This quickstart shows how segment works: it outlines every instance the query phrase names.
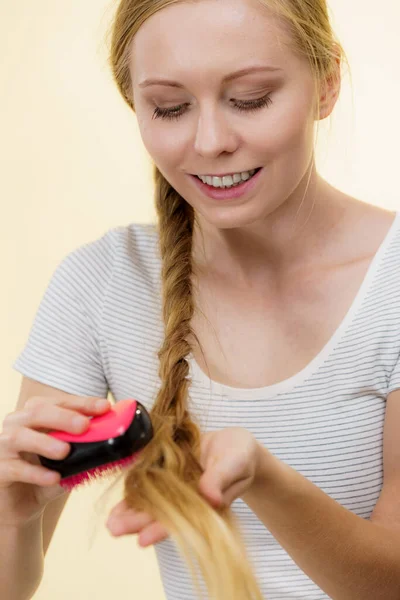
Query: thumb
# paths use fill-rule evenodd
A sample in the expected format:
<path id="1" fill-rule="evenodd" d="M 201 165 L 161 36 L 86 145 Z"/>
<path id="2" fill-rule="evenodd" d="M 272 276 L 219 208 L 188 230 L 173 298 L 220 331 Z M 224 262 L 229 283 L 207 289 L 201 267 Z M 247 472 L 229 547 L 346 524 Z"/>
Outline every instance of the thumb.
<path id="1" fill-rule="evenodd" d="M 217 457 L 213 457 L 208 463 L 204 472 L 199 481 L 200 491 L 214 504 L 219 507 L 223 500 L 223 492 L 230 484 L 229 478 L 224 469 L 223 466 Z"/>

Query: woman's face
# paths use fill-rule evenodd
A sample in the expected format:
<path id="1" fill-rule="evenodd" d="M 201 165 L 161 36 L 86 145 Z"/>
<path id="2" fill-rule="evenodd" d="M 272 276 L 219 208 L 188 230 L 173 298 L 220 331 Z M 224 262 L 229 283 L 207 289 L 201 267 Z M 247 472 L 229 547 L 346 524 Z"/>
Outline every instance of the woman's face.
<path id="1" fill-rule="evenodd" d="M 313 153 L 314 133 L 314 85 L 311 72 L 305 59 L 301 59 L 289 48 L 289 39 L 277 22 L 257 0 L 204 0 L 168 6 L 147 20 L 134 38 L 131 69 L 136 113 L 141 134 L 145 147 L 164 176 L 186 201 L 209 223 L 221 229 L 244 226 L 265 218 L 280 206 L 296 191 L 308 170 Z M 210 198 L 194 175 L 223 175 L 248 171 L 263 168 L 240 197 Z M 249 67 L 261 67 L 265 69 L 225 80 L 227 76 Z M 168 84 L 144 82 L 153 79 L 168 80 Z M 232 180 L 221 180 L 226 184 Z"/>

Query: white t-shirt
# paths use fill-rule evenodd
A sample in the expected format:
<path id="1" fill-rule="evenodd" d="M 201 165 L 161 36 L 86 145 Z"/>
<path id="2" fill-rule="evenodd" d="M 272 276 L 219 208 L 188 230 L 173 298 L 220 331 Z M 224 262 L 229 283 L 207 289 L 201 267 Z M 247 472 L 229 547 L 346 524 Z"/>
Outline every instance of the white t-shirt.
<path id="1" fill-rule="evenodd" d="M 348 313 L 328 343 L 302 371 L 282 382 L 259 389 L 238 389 L 211 382 L 190 356 L 191 378 L 189 406 L 205 432 L 236 425 L 246 428 L 277 457 L 295 469 L 343 506 L 363 518 L 368 519 L 379 497 L 383 480 L 383 430 L 386 400 L 389 393 L 400 386 L 400 211 L 373 260 Z M 14 369 L 30 378 L 73 394 L 106 397 L 109 390 L 116 401 L 129 398 L 137 399 L 150 410 L 159 386 L 157 353 L 163 341 L 163 325 L 161 313 L 161 269 L 156 226 L 131 224 L 111 229 L 100 238 L 82 246 L 68 254 L 57 267 L 38 309 L 26 346 L 13 365 Z M 268 600 L 322 600 L 328 597 L 297 565 L 242 500 L 238 499 L 231 505 L 241 525 L 246 545 L 263 593 Z M 170 538 L 155 546 L 167 600 L 195 600 L 196 596 L 186 564 Z"/>

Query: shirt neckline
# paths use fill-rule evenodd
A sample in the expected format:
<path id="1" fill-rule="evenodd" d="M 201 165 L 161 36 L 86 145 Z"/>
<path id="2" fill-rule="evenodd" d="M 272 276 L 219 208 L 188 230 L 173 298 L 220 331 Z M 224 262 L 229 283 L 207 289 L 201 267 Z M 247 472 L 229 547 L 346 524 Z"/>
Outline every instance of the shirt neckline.
<path id="1" fill-rule="evenodd" d="M 348 311 L 339 325 L 329 340 L 317 355 L 300 371 L 288 378 L 271 385 L 257 388 L 238 388 L 226 385 L 210 379 L 207 374 L 203 371 L 191 352 L 188 358 L 191 379 L 210 389 L 210 392 L 223 396 L 228 399 L 262 399 L 266 400 L 288 391 L 314 373 L 326 359 L 343 336 L 351 323 L 372 283 L 385 254 L 400 224 L 400 211 L 396 211 L 394 219 L 389 229 L 370 263 L 369 267 Z"/>

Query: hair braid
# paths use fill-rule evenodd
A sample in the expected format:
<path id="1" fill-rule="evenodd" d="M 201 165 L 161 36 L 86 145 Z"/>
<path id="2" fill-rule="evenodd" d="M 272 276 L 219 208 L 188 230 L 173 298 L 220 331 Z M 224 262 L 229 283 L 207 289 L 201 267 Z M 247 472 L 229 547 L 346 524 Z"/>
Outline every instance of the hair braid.
<path id="1" fill-rule="evenodd" d="M 201 592 L 198 577 L 198 565 L 207 585 L 209 597 L 218 600 L 261 600 L 262 596 L 246 556 L 244 545 L 230 509 L 226 506 L 215 510 L 199 493 L 198 484 L 203 471 L 200 462 L 200 429 L 190 416 L 187 405 L 189 383 L 187 379 L 189 368 L 186 358 L 191 349 L 188 339 L 192 334 L 191 321 L 194 310 L 191 281 L 192 269 L 192 238 L 194 218 L 193 210 L 165 179 L 155 166 L 156 204 L 159 220 L 159 239 L 162 262 L 164 341 L 159 352 L 161 386 L 150 414 L 154 430 L 154 438 L 142 451 L 134 465 L 126 473 L 124 484 L 125 499 L 129 507 L 150 513 L 168 529 L 176 541 L 190 568 L 199 596 Z M 218 560 L 209 560 L 213 553 Z"/>

